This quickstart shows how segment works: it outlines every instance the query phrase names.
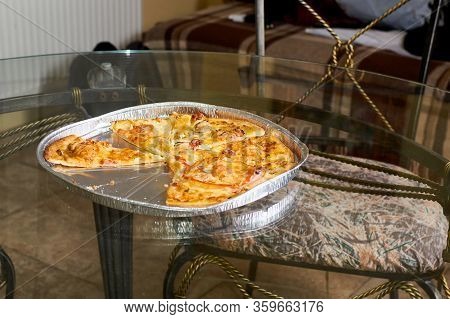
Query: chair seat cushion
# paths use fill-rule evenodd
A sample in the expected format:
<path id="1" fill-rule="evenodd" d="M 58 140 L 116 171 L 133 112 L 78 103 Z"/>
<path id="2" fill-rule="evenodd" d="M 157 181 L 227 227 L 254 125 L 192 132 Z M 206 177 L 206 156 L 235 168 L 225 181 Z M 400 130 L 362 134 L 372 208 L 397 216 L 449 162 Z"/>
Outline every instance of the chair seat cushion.
<path id="1" fill-rule="evenodd" d="M 305 183 L 294 181 L 289 185 L 298 189 L 295 208 L 283 219 L 270 226 L 260 230 L 256 234 L 236 233 L 227 235 L 215 234 L 208 238 L 200 240 L 203 244 L 231 252 L 317 266 L 334 267 L 360 271 L 391 273 L 424 273 L 438 270 L 443 264 L 442 254 L 447 242 L 448 222 L 441 205 L 434 201 L 405 197 L 398 197 L 383 195 L 363 194 L 315 186 Z M 387 184 L 423 187 L 428 186 L 412 180 L 312 155 L 305 162 L 305 167 L 348 177 Z M 301 172 L 298 177 L 348 187 L 348 183 L 311 173 Z M 396 166 L 370 161 L 378 165 L 403 170 Z M 377 187 L 351 184 L 355 187 L 377 189 Z"/>

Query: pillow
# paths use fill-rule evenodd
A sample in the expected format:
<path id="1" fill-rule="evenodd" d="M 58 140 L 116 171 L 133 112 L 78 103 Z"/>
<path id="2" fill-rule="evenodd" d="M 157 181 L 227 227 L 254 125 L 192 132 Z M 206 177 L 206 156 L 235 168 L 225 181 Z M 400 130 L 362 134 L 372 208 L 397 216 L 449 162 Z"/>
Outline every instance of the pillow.
<path id="1" fill-rule="evenodd" d="M 431 14 L 431 10 L 430 6 L 431 0 L 412 0 L 384 19 L 380 22 L 380 26 L 388 27 L 392 28 L 405 30 L 419 27 L 425 24 L 428 18 Z M 380 16 L 389 8 L 395 5 L 400 0 L 335 0 L 349 16 L 355 18 L 367 23 Z"/>

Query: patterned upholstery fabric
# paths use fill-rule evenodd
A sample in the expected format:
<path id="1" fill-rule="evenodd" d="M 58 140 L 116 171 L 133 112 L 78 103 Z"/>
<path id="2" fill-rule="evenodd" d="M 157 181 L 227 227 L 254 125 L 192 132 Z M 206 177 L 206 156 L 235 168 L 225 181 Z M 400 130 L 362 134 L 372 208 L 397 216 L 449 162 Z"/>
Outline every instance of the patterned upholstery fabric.
<path id="1" fill-rule="evenodd" d="M 290 185 L 290 189 L 297 188 L 295 209 L 276 223 L 259 231 L 257 235 L 217 233 L 210 238 L 201 240 L 201 244 L 233 252 L 288 261 L 356 270 L 396 273 L 423 273 L 436 270 L 443 265 L 442 253 L 446 246 L 448 222 L 439 203 L 417 199 L 353 193 L 312 186 L 294 181 Z M 331 172 L 345 176 L 389 184 L 427 187 L 418 182 L 311 155 L 305 164 L 306 167 Z M 310 180 L 324 181 L 338 185 L 347 185 L 345 183 L 303 172 L 299 175 Z M 377 163 L 377 164 L 401 169 L 391 165 Z"/>

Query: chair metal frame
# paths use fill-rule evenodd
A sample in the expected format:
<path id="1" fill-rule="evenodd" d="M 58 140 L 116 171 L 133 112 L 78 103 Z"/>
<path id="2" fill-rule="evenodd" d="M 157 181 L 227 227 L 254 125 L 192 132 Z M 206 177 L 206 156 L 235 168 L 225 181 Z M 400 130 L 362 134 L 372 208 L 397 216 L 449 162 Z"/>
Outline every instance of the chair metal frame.
<path id="1" fill-rule="evenodd" d="M 0 246 L 0 289 L 5 286 L 5 298 L 10 299 L 14 298 L 14 294 L 16 285 L 15 268 L 13 263 L 11 259 Z"/>

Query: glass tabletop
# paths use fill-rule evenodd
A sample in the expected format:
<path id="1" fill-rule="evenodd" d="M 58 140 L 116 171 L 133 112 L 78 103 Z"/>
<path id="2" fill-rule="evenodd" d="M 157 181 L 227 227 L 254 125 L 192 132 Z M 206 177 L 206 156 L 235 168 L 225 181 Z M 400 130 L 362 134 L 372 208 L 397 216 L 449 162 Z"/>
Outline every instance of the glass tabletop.
<path id="1" fill-rule="evenodd" d="M 256 257 L 266 260 L 301 264 L 325 269 L 354 268 L 355 272 L 361 271 L 406 274 L 412 262 L 404 262 L 398 267 L 373 265 L 373 260 L 362 266 L 361 258 L 355 256 L 368 246 L 356 248 L 360 239 L 345 237 L 363 225 L 355 221 L 361 214 L 351 215 L 351 225 L 343 229 L 338 224 L 350 221 L 342 215 L 351 201 L 355 211 L 365 212 L 358 204 L 382 199 L 387 207 L 398 206 L 400 202 L 418 200 L 426 202 L 428 212 L 436 213 L 436 221 L 444 229 L 447 222 L 442 213 L 445 197 L 446 166 L 450 153 L 447 135 L 450 95 L 447 91 L 373 73 L 307 62 L 234 54 L 170 51 L 118 51 L 40 56 L 0 60 L 0 160 L 2 203 L 0 217 L 4 231 L 0 232 L 0 245 L 12 255 L 18 277 L 17 297 L 162 297 L 164 275 L 174 246 L 178 245 L 200 247 L 209 253 L 213 250 L 235 258 Z M 302 172 L 284 188 L 250 205 L 215 215 L 188 217 L 147 216 L 120 211 L 101 205 L 68 189 L 39 166 L 35 153 L 38 141 L 57 128 L 73 122 L 136 105 L 176 101 L 197 102 L 240 109 L 266 118 L 286 128 L 309 146 L 311 154 Z M 279 288 L 266 273 L 260 280 L 290 296 L 348 297 L 358 289 L 333 278 L 346 287 L 343 293 L 328 291 L 330 276 L 317 275 L 324 283 L 316 294 L 309 295 L 294 282 L 286 281 Z M 310 248 L 332 237 L 341 239 L 340 251 L 333 253 L 322 250 L 313 253 Z M 434 266 L 421 263 L 415 270 L 426 273 Z M 329 262 L 343 251 L 353 256 Z M 387 234 L 398 237 L 393 230 L 402 228 L 396 223 Z M 203 297 L 204 289 L 198 287 L 193 296 Z M 329 205 L 322 199 L 327 196 L 338 204 Z M 217 286 L 218 277 L 215 273 L 209 280 Z M 330 81 L 320 81 L 328 73 Z M 128 275 L 118 276 L 117 269 Z"/>

